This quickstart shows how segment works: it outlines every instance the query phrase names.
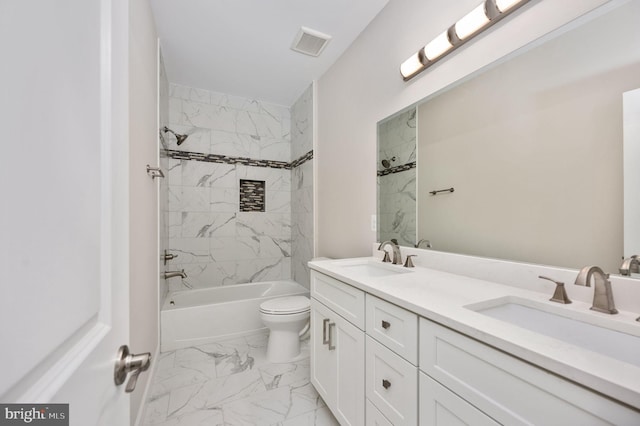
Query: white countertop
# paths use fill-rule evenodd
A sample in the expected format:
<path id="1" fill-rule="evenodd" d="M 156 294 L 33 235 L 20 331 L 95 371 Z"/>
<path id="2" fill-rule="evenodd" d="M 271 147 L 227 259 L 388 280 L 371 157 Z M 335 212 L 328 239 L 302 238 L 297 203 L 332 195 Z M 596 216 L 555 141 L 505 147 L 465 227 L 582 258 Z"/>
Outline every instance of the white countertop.
<path id="1" fill-rule="evenodd" d="M 547 294 L 417 266 L 411 272 L 372 278 L 344 266 L 370 261 L 378 263 L 379 259 L 371 257 L 339 260 L 316 260 L 309 262 L 310 268 L 330 276 L 415 313 L 515 356 L 640 410 L 640 367 L 614 359 L 473 311 L 464 306 L 502 297 L 517 297 L 592 316 L 594 321 L 608 322 L 630 334 L 640 336 L 640 322 L 636 322 L 637 313 L 621 311 L 616 315 L 601 314 L 590 310 L 590 304 L 574 300 L 573 304 L 563 305 L 548 301 L 552 293 Z M 399 265 L 391 265 L 387 263 L 384 267 L 408 270 Z"/>

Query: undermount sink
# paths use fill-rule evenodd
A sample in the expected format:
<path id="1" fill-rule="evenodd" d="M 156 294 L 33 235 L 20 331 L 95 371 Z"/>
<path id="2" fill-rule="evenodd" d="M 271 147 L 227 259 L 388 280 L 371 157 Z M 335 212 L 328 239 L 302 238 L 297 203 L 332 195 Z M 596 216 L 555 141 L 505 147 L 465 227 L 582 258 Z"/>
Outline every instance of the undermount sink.
<path id="1" fill-rule="evenodd" d="M 340 267 L 345 269 L 348 272 L 371 278 L 400 274 L 411 272 L 410 270 L 398 265 L 390 265 L 382 263 L 375 263 L 372 261 L 364 261 L 357 263 L 350 263 L 340 264 Z"/>
<path id="2" fill-rule="evenodd" d="M 466 306 L 465 307 L 476 312 L 573 345 L 640 367 L 640 324 L 626 324 L 599 317 L 600 313 L 593 315 L 548 305 L 544 303 L 516 297 L 504 297 Z"/>

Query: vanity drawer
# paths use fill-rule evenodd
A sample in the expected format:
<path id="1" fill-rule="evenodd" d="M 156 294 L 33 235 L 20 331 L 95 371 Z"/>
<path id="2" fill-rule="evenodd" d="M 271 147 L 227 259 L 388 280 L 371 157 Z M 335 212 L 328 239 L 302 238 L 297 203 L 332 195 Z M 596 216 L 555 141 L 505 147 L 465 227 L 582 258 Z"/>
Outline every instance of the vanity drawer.
<path id="1" fill-rule="evenodd" d="M 394 425 L 417 425 L 418 405 L 418 369 L 370 337 L 366 335 L 366 349 L 365 353 L 366 363 L 366 378 L 365 382 L 366 396 L 385 417 Z"/>
<path id="2" fill-rule="evenodd" d="M 366 402 L 366 424 L 369 426 L 393 426 L 393 424 L 375 407 L 371 401 L 367 399 Z"/>
<path id="3" fill-rule="evenodd" d="M 362 330 L 364 330 L 365 322 L 365 293 L 358 289 L 324 274 L 311 270 L 311 296 L 319 301 Z"/>
<path id="4" fill-rule="evenodd" d="M 420 318 L 419 366 L 421 370 L 462 398 L 501 424 L 517 425 L 532 424 L 547 424 L 562 425 L 566 424 L 595 425 L 613 424 L 622 425 L 640 425 L 640 413 L 576 384 L 489 346 L 425 319 Z"/>
<path id="5" fill-rule="evenodd" d="M 427 426 L 462 426 L 466 425 L 489 426 L 495 426 L 500 425 L 489 417 L 425 374 L 421 372 L 419 374 L 419 392 L 420 398 L 419 411 L 420 425 Z"/>
<path id="6" fill-rule="evenodd" d="M 417 365 L 418 359 L 418 316 L 415 314 L 393 304 L 371 295 L 367 293 L 366 300 L 366 333 L 376 339 L 385 346 L 398 354 L 414 365 Z"/>

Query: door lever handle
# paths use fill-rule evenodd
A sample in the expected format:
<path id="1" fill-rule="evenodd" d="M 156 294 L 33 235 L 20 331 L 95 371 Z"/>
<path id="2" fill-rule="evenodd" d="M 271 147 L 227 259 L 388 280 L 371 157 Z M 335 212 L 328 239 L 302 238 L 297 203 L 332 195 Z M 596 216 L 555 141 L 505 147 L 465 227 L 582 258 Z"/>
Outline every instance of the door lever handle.
<path id="1" fill-rule="evenodd" d="M 139 374 L 149 368 L 151 361 L 151 353 L 135 354 L 131 354 L 127 345 L 123 345 L 119 348 L 114 372 L 114 381 L 117 386 L 121 385 L 125 381 L 128 374 L 133 373 L 130 377 L 125 389 L 125 393 L 131 393 L 135 388 Z"/>

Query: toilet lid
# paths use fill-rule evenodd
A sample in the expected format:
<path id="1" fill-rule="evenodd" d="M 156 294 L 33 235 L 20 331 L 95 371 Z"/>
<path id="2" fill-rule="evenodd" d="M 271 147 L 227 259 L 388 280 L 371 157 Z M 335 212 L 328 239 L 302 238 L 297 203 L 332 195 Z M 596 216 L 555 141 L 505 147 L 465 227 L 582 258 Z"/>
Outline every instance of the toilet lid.
<path id="1" fill-rule="evenodd" d="M 267 300 L 260 305 L 260 311 L 265 313 L 276 314 L 291 314 L 303 312 L 310 310 L 310 300 L 304 296 L 291 296 L 289 297 L 285 297 Z"/>

